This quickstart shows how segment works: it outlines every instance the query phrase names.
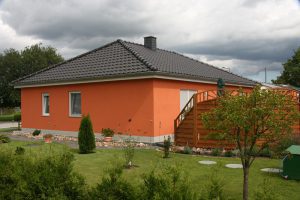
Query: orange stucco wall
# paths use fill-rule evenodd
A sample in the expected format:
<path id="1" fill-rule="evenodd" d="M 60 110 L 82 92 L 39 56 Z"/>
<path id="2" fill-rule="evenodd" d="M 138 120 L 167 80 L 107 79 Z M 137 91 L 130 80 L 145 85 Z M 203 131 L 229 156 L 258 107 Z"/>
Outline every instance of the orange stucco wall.
<path id="1" fill-rule="evenodd" d="M 80 123 L 80 118 L 69 117 L 69 92 L 74 91 L 80 91 L 82 102 L 82 114 L 90 114 L 95 132 L 100 132 L 102 128 L 112 128 L 117 132 L 128 133 L 133 135 L 146 136 L 153 134 L 153 80 L 133 80 L 129 81 L 121 81 L 71 85 L 28 88 L 21 89 L 22 117 L 22 128 L 31 128 L 51 130 L 78 131 Z M 42 93 L 48 93 L 50 97 L 50 116 L 42 116 Z"/>
<path id="2" fill-rule="evenodd" d="M 133 80 L 109 82 L 79 84 L 69 85 L 28 88 L 21 89 L 22 117 L 22 127 L 27 128 L 69 131 L 78 131 L 80 123 L 80 118 L 72 117 L 69 116 L 69 92 L 74 91 L 80 91 L 82 102 L 82 115 L 90 114 L 93 123 L 94 131 L 99 133 L 102 128 L 111 128 L 118 132 L 125 134 L 130 134 L 136 136 L 156 136 L 169 134 L 173 134 L 173 122 L 180 111 L 180 89 L 198 90 L 196 91 L 216 90 L 216 85 L 212 84 L 196 83 L 172 80 L 154 79 L 145 79 L 143 80 Z M 50 116 L 42 116 L 42 93 L 48 93 L 50 97 Z M 234 88 L 226 86 L 229 90 Z"/>
<path id="3" fill-rule="evenodd" d="M 165 135 L 170 134 L 174 132 L 174 126 L 173 122 L 180 112 L 180 90 L 194 90 L 200 92 L 211 90 L 216 90 L 217 88 L 216 84 L 198 83 L 187 82 L 181 81 L 168 80 L 156 79 L 154 82 L 154 131 L 155 135 Z M 237 89 L 240 87 L 234 86 L 225 86 L 229 90 L 233 89 Z M 251 90 L 250 88 L 244 88 L 245 92 Z"/>

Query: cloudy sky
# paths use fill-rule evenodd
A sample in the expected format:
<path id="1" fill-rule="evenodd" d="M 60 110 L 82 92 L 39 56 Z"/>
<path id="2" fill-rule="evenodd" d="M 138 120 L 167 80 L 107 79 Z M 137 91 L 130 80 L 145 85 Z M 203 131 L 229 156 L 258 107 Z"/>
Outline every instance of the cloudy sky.
<path id="1" fill-rule="evenodd" d="M 153 0 L 149 1 L 135 0 L 48 0 L 0 0 L 0 52 L 9 48 L 21 49 L 26 46 L 42 42 L 45 45 L 50 45 L 54 47 L 66 58 L 70 58 L 79 54 L 120 38 L 126 40 L 143 43 L 143 36 L 153 35 L 158 38 L 158 47 L 176 51 L 216 66 L 228 68 L 233 72 L 260 81 L 264 81 L 264 68 L 267 67 L 268 83 L 283 71 L 281 63 L 287 60 L 300 45 L 300 5 L 299 0 L 200 0 Z"/>

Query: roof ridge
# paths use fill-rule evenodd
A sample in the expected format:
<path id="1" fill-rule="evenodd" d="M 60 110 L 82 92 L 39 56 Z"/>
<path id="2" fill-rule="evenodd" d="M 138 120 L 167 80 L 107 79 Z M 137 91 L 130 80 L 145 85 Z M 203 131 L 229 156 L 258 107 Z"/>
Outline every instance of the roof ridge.
<path id="1" fill-rule="evenodd" d="M 201 61 L 193 58 L 189 57 L 177 52 L 164 49 L 158 48 L 156 48 L 156 49 L 167 52 L 175 54 L 183 57 L 186 58 L 190 59 L 205 65 L 212 67 L 216 69 L 224 72 L 227 73 L 237 76 L 241 78 L 242 78 L 258 83 L 260 82 L 245 77 L 232 72 L 230 72 L 226 70 L 220 68 L 207 63 Z M 143 46 L 143 45 L 138 43 L 126 41 L 124 42 L 130 43 L 136 45 Z"/>
<path id="2" fill-rule="evenodd" d="M 124 41 L 120 39 L 116 40 L 127 50 L 130 52 L 140 61 L 147 67 L 152 71 L 158 71 L 158 68 L 155 67 L 149 62 L 144 58 L 137 52 L 127 45 L 124 43 L 128 41 Z"/>
<path id="3" fill-rule="evenodd" d="M 118 40 L 111 42 L 106 44 L 102 46 L 89 51 L 81 54 L 77 56 L 73 57 L 69 59 L 53 65 L 51 65 L 47 67 L 30 74 L 27 75 L 19 78 L 11 82 L 11 83 L 15 83 L 17 82 L 33 76 L 35 75 L 51 69 L 59 66 L 63 64 L 65 64 L 79 58 L 97 51 L 101 49 L 109 46 L 117 42 Z"/>

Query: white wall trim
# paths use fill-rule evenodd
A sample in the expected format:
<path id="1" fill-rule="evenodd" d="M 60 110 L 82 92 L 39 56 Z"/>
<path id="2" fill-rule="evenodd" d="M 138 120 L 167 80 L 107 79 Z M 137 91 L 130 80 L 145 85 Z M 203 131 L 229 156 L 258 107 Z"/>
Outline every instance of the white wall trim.
<path id="1" fill-rule="evenodd" d="M 215 84 L 218 82 L 210 81 L 198 80 L 182 78 L 171 77 L 167 76 L 155 75 L 149 75 L 151 76 L 147 76 L 127 77 L 118 78 L 102 79 L 91 80 L 77 81 L 64 82 L 52 83 L 38 84 L 28 85 L 14 86 L 14 88 L 23 88 L 42 87 L 52 86 L 65 85 L 82 84 L 89 83 L 107 82 L 118 81 L 130 80 L 147 79 L 154 79 L 152 78 L 160 79 L 173 80 L 182 81 L 200 83 Z M 247 87 L 251 88 L 255 86 L 252 86 L 239 84 L 235 84 L 227 83 L 226 85 L 230 86 Z"/>

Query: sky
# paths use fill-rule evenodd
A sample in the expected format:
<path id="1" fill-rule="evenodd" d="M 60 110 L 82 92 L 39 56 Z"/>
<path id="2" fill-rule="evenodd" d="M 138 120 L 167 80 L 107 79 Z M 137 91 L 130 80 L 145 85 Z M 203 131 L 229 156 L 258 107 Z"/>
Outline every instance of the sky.
<path id="1" fill-rule="evenodd" d="M 274 79 L 283 71 L 282 65 L 294 52 L 300 45 L 300 5 L 299 0 L 184 0 L 154 0 L 148 1 L 134 0 L 27 0 L 0 0 L 0 52 L 10 48 L 20 49 L 38 43 L 55 47 L 62 56 L 67 59 L 101 46 L 117 39 L 121 39 L 139 43 L 143 43 L 143 37 L 151 35 L 157 37 L 157 44 L 159 48 L 175 51 L 221 68 L 227 69 L 234 73 L 259 81 L 265 81 L 265 68 L 267 68 L 267 83 Z"/>

